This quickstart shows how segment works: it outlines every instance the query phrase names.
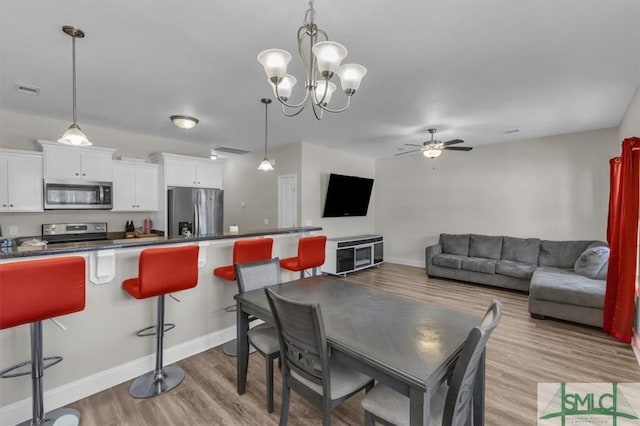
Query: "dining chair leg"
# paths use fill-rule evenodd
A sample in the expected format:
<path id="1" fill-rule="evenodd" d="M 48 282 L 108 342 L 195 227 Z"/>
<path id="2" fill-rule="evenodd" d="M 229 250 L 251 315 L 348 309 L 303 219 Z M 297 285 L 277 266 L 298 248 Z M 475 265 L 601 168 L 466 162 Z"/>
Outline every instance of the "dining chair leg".
<path id="1" fill-rule="evenodd" d="M 374 421 L 371 413 L 365 410 L 364 415 L 364 426 L 375 426 Z"/>
<path id="2" fill-rule="evenodd" d="M 282 399 L 281 404 L 281 412 L 279 426 L 287 426 L 288 420 L 289 409 L 290 397 L 290 390 L 286 382 L 286 379 L 283 379 Z"/>
<path id="3" fill-rule="evenodd" d="M 274 357 L 267 357 L 266 360 L 267 365 L 266 372 L 267 399 L 267 409 L 270 414 L 274 411 L 273 383 L 274 379 L 273 378 L 273 367 Z"/>
<path id="4" fill-rule="evenodd" d="M 330 426 L 331 424 L 331 417 L 332 409 L 331 402 L 330 398 L 324 396 L 322 400 L 323 404 L 323 426 Z"/>

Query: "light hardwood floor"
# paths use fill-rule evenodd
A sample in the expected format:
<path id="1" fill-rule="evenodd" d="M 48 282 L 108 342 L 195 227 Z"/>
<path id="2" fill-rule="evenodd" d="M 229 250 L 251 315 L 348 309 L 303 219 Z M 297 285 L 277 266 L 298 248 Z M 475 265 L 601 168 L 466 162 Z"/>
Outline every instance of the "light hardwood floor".
<path id="1" fill-rule="evenodd" d="M 599 329 L 553 320 L 533 320 L 528 315 L 526 294 L 484 286 L 427 278 L 423 269 L 393 264 L 384 264 L 378 269 L 374 268 L 349 275 L 348 280 L 369 287 L 457 309 L 481 316 L 493 298 L 503 303 L 503 320 L 492 336 L 487 348 L 486 393 L 486 425 L 536 425 L 536 391 L 538 382 L 640 382 L 640 369 L 629 345 L 621 344 Z M 275 386 L 275 412 L 269 415 L 265 407 L 264 358 L 257 354 L 251 354 L 246 394 L 240 397 L 236 391 L 236 378 L 235 358 L 226 357 L 218 347 L 177 363 L 186 370 L 186 378 L 180 386 L 167 394 L 152 399 L 136 400 L 127 395 L 130 381 L 72 404 L 74 408 L 82 410 L 82 426 L 133 425 L 278 425 L 280 405 L 280 376 L 276 367 Z M 292 392 L 289 425 L 321 425 L 320 411 Z M 363 395 L 358 395 L 333 411 L 333 425 L 358 425 L 364 423 L 360 403 Z"/>

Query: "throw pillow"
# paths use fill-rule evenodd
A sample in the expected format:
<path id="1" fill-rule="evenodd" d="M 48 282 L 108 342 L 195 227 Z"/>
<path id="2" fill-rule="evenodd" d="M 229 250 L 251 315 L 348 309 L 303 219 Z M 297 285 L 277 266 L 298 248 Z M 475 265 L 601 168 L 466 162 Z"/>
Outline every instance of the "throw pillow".
<path id="1" fill-rule="evenodd" d="M 600 246 L 592 247 L 590 246 L 581 254 L 575 263 L 574 268 L 575 272 L 586 277 L 593 279 L 602 280 L 606 279 L 607 269 L 608 268 L 609 248 L 604 246 Z"/>

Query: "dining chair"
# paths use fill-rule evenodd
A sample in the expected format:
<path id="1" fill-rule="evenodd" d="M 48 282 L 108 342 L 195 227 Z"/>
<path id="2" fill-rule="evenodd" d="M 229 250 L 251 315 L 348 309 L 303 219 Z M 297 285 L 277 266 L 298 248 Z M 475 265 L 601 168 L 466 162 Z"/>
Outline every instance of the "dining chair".
<path id="1" fill-rule="evenodd" d="M 494 300 L 486 312 L 480 325 L 473 328 L 469 333 L 451 376 L 439 387 L 431 398 L 429 425 L 448 426 L 462 426 L 471 424 L 474 387 L 476 376 L 488 339 L 501 320 L 502 308 L 500 301 Z M 404 396 L 383 384 L 379 383 L 363 398 L 362 405 L 365 411 L 365 426 L 371 426 L 377 423 L 388 425 L 402 426 L 410 424 L 409 398 Z"/>
<path id="2" fill-rule="evenodd" d="M 373 386 L 373 381 L 370 377 L 350 368 L 331 357 L 326 337 L 320 305 L 300 303 L 280 296 L 267 287 L 266 292 L 278 335 L 282 365 L 282 399 L 280 421 L 281 426 L 287 425 L 290 399 L 290 390 L 292 389 L 323 411 L 323 426 L 331 425 L 331 410 L 364 388 L 368 392 Z"/>
<path id="3" fill-rule="evenodd" d="M 235 272 L 239 293 L 263 288 L 270 285 L 279 284 L 281 281 L 281 273 L 278 257 L 271 259 L 262 261 L 246 263 L 240 263 L 235 265 Z M 273 412 L 273 361 L 280 357 L 280 352 L 279 343 L 276 330 L 273 326 L 266 324 L 261 324 L 250 329 L 247 334 L 249 342 L 261 355 L 265 357 L 266 365 L 267 409 L 269 413 Z"/>

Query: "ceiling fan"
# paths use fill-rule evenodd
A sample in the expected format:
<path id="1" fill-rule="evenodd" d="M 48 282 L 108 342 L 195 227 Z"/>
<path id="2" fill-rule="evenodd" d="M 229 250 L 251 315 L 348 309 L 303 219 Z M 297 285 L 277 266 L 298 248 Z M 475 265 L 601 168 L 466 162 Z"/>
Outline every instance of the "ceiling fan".
<path id="1" fill-rule="evenodd" d="M 404 144 L 408 146 L 416 147 L 420 148 L 396 154 L 394 155 L 397 156 L 408 154 L 421 151 L 425 157 L 433 159 L 441 155 L 443 150 L 471 151 L 473 147 L 456 147 L 450 146 L 465 142 L 460 139 L 455 139 L 443 142 L 434 139 L 434 135 L 438 129 L 432 128 L 427 130 L 431 135 L 431 139 L 422 143 L 421 145 L 415 144 Z"/>

